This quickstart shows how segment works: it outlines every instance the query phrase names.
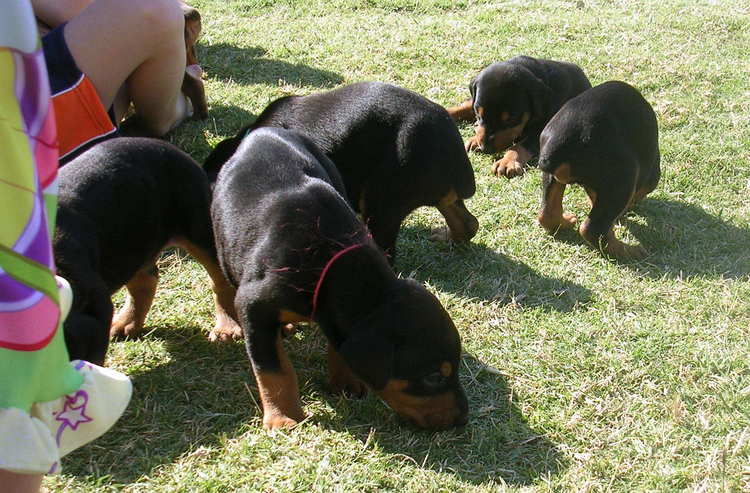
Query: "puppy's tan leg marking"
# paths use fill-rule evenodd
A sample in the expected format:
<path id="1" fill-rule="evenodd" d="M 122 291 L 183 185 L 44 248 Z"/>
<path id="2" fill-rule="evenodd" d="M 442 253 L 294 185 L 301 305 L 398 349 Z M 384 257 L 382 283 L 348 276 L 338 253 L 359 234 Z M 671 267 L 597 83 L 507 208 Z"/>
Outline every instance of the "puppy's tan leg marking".
<path id="1" fill-rule="evenodd" d="M 184 239 L 178 239 L 177 244 L 182 247 L 203 266 L 211 279 L 214 296 L 215 312 L 215 326 L 208 335 L 210 341 L 227 341 L 242 338 L 242 330 L 236 321 L 237 317 L 234 306 L 235 288 L 229 284 L 214 256 L 200 247 Z"/>
<path id="2" fill-rule="evenodd" d="M 476 150 L 481 149 L 484 138 L 485 130 L 484 126 L 478 124 L 475 128 L 475 135 L 466 142 L 465 146 L 466 152 L 471 152 Z"/>
<path id="3" fill-rule="evenodd" d="M 110 337 L 132 337 L 138 335 L 143 329 L 146 316 L 153 302 L 158 282 L 158 271 L 153 263 L 140 269 L 126 285 L 128 293 L 125 304 L 119 312 L 114 316 L 110 329 Z"/>
<path id="4" fill-rule="evenodd" d="M 468 99 L 462 103 L 453 107 L 447 108 L 448 113 L 454 121 L 473 121 L 475 117 L 473 106 L 473 99 Z"/>
<path id="5" fill-rule="evenodd" d="M 553 181 L 548 189 L 544 206 L 538 216 L 538 221 L 543 228 L 550 234 L 554 234 L 560 229 L 565 229 L 574 228 L 577 222 L 575 214 L 563 212 L 563 207 L 562 202 L 566 185 L 557 181 Z"/>
<path id="6" fill-rule="evenodd" d="M 614 224 L 618 221 L 616 219 L 606 234 L 606 238 L 596 238 L 590 232 L 590 220 L 587 218 L 581 226 L 580 231 L 581 235 L 587 243 L 603 252 L 612 256 L 624 259 L 640 259 L 645 257 L 649 254 L 646 249 L 638 245 L 629 245 L 616 238 L 614 231 Z M 597 202 L 598 196 L 594 190 L 587 187 L 586 190 L 593 209 Z M 633 203 L 634 193 L 628 201 L 629 205 Z M 598 244 L 602 239 L 605 244 Z"/>
<path id="7" fill-rule="evenodd" d="M 532 155 L 526 148 L 519 144 L 516 144 L 506 151 L 503 158 L 493 163 L 492 170 L 492 174 L 496 176 L 504 176 L 509 179 L 514 177 L 523 175 L 525 171 L 527 162 L 531 159 Z"/>
<path id="8" fill-rule="evenodd" d="M 443 216 L 448 226 L 451 240 L 457 243 L 469 241 L 477 233 L 479 226 L 478 220 L 469 212 L 462 200 L 459 199 L 454 189 L 451 189 L 449 193 L 438 203 L 437 207 L 439 211 Z M 432 235 L 432 239 L 441 240 L 447 236 L 443 233 L 437 232 Z"/>
<path id="9" fill-rule="evenodd" d="M 262 371 L 254 368 L 254 372 L 257 382 L 263 408 L 263 427 L 270 430 L 294 427 L 306 417 L 300 405 L 298 379 L 282 343 L 280 331 L 276 338 L 275 347 L 280 365 L 280 371 Z"/>

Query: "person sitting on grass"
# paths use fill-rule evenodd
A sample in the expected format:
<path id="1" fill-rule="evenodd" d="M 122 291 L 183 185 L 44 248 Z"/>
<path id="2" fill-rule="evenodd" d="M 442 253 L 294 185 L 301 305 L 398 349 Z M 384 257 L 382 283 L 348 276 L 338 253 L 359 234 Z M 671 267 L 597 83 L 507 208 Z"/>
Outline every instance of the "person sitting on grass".
<path id="1" fill-rule="evenodd" d="M 200 32 L 200 17 L 197 11 L 176 0 L 31 0 L 35 16 L 42 26 L 51 29 L 43 36 L 42 43 L 51 86 L 59 138 L 61 163 L 66 162 L 95 143 L 115 135 L 120 125 L 119 134 L 161 137 L 190 116 L 207 117 L 207 110 L 200 69 L 195 58 L 193 46 Z M 132 103 L 134 113 L 120 126 Z"/>

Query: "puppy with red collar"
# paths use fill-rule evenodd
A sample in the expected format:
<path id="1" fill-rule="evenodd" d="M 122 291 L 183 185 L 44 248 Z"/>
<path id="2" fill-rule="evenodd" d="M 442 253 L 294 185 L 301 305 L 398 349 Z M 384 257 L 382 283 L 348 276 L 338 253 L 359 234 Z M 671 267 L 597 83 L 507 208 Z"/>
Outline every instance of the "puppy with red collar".
<path id="1" fill-rule="evenodd" d="M 457 121 L 476 121 L 476 135 L 467 142 L 466 151 L 477 150 L 488 153 L 495 153 L 505 150 L 504 156 L 493 164 L 492 171 L 493 175 L 511 178 L 523 174 L 528 161 L 538 155 L 540 134 L 547 123 L 566 101 L 591 87 L 589 80 L 579 67 L 571 63 L 517 56 L 507 61 L 494 63 L 482 70 L 470 83 L 471 98 L 458 106 L 448 108 L 449 114 Z"/>
<path id="2" fill-rule="evenodd" d="M 327 338 L 330 382 L 333 389 L 361 395 L 368 387 L 381 397 L 391 408 L 420 427 L 439 429 L 464 424 L 469 406 L 458 378 L 461 349 L 460 337 L 448 313 L 431 293 L 415 281 L 396 278 L 385 256 L 347 202 L 342 179 L 333 163 L 306 136 L 280 128 L 261 128 L 246 134 L 228 161 L 221 167 L 213 190 L 212 217 L 220 264 L 227 278 L 237 290 L 235 306 L 262 400 L 264 428 L 274 429 L 294 426 L 304 418 L 296 374 L 282 343 L 281 330 L 284 325 L 301 321 L 316 321 Z"/>

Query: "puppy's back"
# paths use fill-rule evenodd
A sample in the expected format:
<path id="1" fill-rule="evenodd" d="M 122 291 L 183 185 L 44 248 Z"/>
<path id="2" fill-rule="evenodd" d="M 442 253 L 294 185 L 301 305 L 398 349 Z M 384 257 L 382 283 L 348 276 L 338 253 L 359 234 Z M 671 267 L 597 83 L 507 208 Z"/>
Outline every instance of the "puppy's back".
<path id="1" fill-rule="evenodd" d="M 658 164 L 659 159 L 658 140 L 658 125 L 654 111 L 638 90 L 623 81 L 609 81 L 592 88 L 567 102 L 545 127 L 541 139 L 542 147 L 538 166 L 544 171 L 563 161 L 574 159 L 576 154 L 586 150 L 606 156 L 616 152 L 633 152 L 638 160 L 644 164 Z"/>
<path id="2" fill-rule="evenodd" d="M 169 240 L 184 235 L 207 245 L 212 243 L 210 226 L 208 181 L 197 163 L 189 156 L 170 144 L 156 139 L 134 138 L 121 138 L 103 142 L 78 157 L 60 169 L 57 231 L 54 245 L 56 257 L 64 265 L 68 257 L 79 256 L 78 248 L 94 249 L 98 258 L 90 261 L 97 263 L 103 277 L 110 286 L 116 288 L 127 282 L 144 260 L 155 255 Z"/>
<path id="3" fill-rule="evenodd" d="M 248 134 L 218 175 L 213 194 L 212 216 L 219 254 L 225 273 L 236 284 L 251 274 L 244 271 L 249 267 L 254 271 L 264 265 L 298 265 L 301 260 L 315 262 L 314 255 L 301 255 L 300 252 L 311 252 L 342 235 L 342 231 L 365 236 L 366 231 L 347 202 L 343 184 L 335 166 L 309 139 L 295 132 L 279 128 L 261 128 Z"/>

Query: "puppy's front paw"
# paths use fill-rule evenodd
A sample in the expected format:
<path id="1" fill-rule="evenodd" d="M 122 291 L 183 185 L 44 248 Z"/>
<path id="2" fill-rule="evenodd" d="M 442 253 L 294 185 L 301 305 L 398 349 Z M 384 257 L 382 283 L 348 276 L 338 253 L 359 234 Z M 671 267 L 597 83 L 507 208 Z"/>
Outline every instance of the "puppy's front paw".
<path id="1" fill-rule="evenodd" d="M 480 149 L 480 143 L 477 137 L 475 136 L 466 141 L 465 148 L 467 152 L 471 152 Z"/>
<path id="2" fill-rule="evenodd" d="M 329 382 L 332 393 L 342 393 L 349 397 L 358 398 L 366 396 L 368 392 L 368 389 L 364 382 L 359 379 L 352 374 L 347 375 L 334 375 L 330 377 Z"/>
<path id="3" fill-rule="evenodd" d="M 504 176 L 509 179 L 523 175 L 525 171 L 524 167 L 521 163 L 514 159 L 506 156 L 492 164 L 492 174 L 499 177 Z"/>
<path id="4" fill-rule="evenodd" d="M 640 260 L 648 256 L 648 251 L 640 245 L 629 245 L 619 241 L 613 242 L 611 240 L 606 249 L 606 253 L 624 260 Z"/>
<path id="5" fill-rule="evenodd" d="M 143 323 L 136 320 L 135 319 L 132 312 L 128 310 L 122 310 L 115 315 L 111 324 L 110 331 L 110 338 L 116 338 L 135 337 L 143 331 Z"/>
<path id="6" fill-rule="evenodd" d="M 432 241 L 445 243 L 449 242 L 451 238 L 449 229 L 446 227 L 440 227 L 432 230 L 429 239 Z"/>
<path id="7" fill-rule="evenodd" d="M 558 230 L 565 229 L 574 229 L 577 224 L 577 217 L 573 213 L 563 212 L 559 217 L 553 217 L 542 212 L 539 216 L 538 219 L 539 224 L 550 234 L 555 234 Z"/>
<path id="8" fill-rule="evenodd" d="M 293 428 L 297 426 L 301 420 L 296 420 L 290 417 L 286 416 L 282 414 L 266 414 L 263 419 L 263 425 L 264 429 L 269 430 L 289 429 Z"/>

